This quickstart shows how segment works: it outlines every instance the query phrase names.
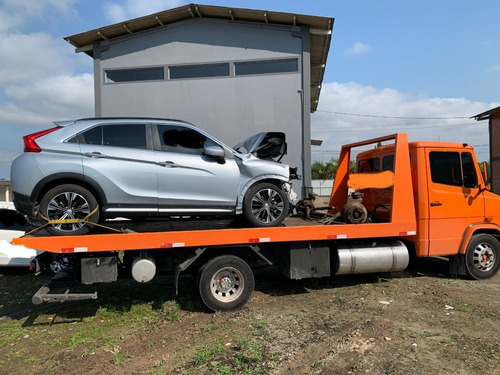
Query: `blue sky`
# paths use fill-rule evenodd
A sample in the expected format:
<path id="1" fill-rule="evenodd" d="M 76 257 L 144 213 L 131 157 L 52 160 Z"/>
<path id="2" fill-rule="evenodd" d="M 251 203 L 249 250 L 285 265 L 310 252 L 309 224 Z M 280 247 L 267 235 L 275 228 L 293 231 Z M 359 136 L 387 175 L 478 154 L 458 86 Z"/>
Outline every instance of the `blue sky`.
<path id="1" fill-rule="evenodd" d="M 468 117 L 500 105 L 500 27 L 498 23 L 500 0 L 442 0 L 398 1 L 394 0 L 280 1 L 226 1 L 212 0 L 197 3 L 240 8 L 249 8 L 333 17 L 335 22 L 318 111 L 312 115 L 312 137 L 324 140 L 323 146 L 313 149 L 313 159 L 326 160 L 337 156 L 341 143 L 402 131 L 407 132 L 411 140 L 437 140 L 467 142 L 475 145 L 481 160 L 488 157 L 486 122 L 477 123 Z M 0 0 L 0 7 L 0 110 L 0 178 L 8 178 L 10 163 L 22 150 L 22 135 L 50 127 L 52 121 L 94 115 L 92 58 L 76 52 L 62 37 L 190 3 L 185 1 L 171 0 Z"/>

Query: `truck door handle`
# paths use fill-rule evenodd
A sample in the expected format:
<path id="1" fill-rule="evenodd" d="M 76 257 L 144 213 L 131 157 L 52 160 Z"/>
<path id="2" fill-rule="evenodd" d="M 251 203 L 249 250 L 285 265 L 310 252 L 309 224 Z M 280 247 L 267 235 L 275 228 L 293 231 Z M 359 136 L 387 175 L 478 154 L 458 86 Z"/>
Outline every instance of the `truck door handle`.
<path id="1" fill-rule="evenodd" d="M 431 202 L 430 205 L 432 207 L 441 206 L 442 204 L 441 202 L 437 201 L 433 202 Z"/>
<path id="2" fill-rule="evenodd" d="M 158 162 L 157 164 L 160 166 L 164 167 L 173 168 L 180 167 L 179 165 L 171 161 L 167 161 L 165 162 Z"/>
<path id="3" fill-rule="evenodd" d="M 84 154 L 86 157 L 97 158 L 105 158 L 108 156 L 99 152 L 87 152 Z"/>

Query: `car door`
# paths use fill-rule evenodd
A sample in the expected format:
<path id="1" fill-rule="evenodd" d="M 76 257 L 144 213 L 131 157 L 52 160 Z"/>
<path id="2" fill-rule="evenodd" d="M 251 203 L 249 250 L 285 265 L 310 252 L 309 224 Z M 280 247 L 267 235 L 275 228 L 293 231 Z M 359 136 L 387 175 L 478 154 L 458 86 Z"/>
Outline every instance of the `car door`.
<path id="1" fill-rule="evenodd" d="M 107 212 L 120 213 L 156 214 L 158 209 L 156 163 L 150 135 L 149 125 L 142 123 L 111 123 L 100 125 L 87 130 L 78 137 L 83 157 L 84 176 L 96 182 L 104 192 L 107 200 L 104 208 Z"/>
<path id="2" fill-rule="evenodd" d="M 471 223 L 484 221 L 484 206 L 483 195 L 478 186 L 478 180 L 473 158 L 470 152 L 431 150 L 427 154 L 430 171 L 431 181 L 429 181 L 429 256 L 446 255 L 458 250 L 464 232 Z"/>
<path id="3" fill-rule="evenodd" d="M 229 213 L 233 211 L 236 203 L 240 178 L 239 168 L 232 154 L 226 153 L 226 157 L 220 158 L 205 155 L 204 151 L 206 147 L 224 148 L 214 140 L 195 129 L 176 124 L 159 124 L 153 127 L 158 145 L 156 156 L 158 180 L 159 209 L 160 213 L 198 214 L 207 213 Z"/>

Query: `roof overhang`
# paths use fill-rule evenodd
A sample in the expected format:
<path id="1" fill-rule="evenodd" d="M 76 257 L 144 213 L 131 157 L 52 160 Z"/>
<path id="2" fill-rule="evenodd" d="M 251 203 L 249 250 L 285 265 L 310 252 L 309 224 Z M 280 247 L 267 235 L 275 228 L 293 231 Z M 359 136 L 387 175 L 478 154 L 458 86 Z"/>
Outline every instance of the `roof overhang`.
<path id="1" fill-rule="evenodd" d="M 64 39 L 75 47 L 77 52 L 83 52 L 92 57 L 94 42 L 112 39 L 193 18 L 210 18 L 283 25 L 296 26 L 310 26 L 310 51 L 311 113 L 317 109 L 326 64 L 327 56 L 329 51 L 334 21 L 334 18 L 271 11 L 235 8 L 195 4 L 190 4 L 184 6 L 133 19 L 66 37 Z"/>
<path id="2" fill-rule="evenodd" d="M 497 107 L 490 110 L 476 115 L 471 117 L 472 118 L 476 119 L 478 121 L 489 119 L 491 116 L 497 113 L 500 113 L 500 107 Z"/>

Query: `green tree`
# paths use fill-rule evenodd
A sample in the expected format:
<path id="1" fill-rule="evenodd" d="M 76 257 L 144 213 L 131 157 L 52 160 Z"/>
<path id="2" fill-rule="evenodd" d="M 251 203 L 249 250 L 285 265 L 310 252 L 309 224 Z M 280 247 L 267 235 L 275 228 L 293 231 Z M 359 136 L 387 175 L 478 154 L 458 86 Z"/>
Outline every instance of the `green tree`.
<path id="1" fill-rule="evenodd" d="M 312 179 L 319 180 L 326 180 L 333 179 L 336 173 L 338 164 L 338 159 L 333 158 L 327 162 L 314 162 L 311 167 Z"/>
<path id="2" fill-rule="evenodd" d="M 327 180 L 334 179 L 337 171 L 338 165 L 338 159 L 331 158 L 329 162 L 314 162 L 311 167 L 311 174 L 313 180 Z M 354 172 L 356 167 L 355 161 L 350 161 L 350 172 Z"/>

